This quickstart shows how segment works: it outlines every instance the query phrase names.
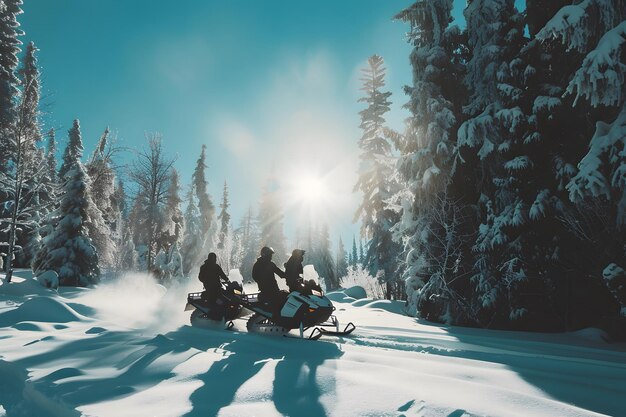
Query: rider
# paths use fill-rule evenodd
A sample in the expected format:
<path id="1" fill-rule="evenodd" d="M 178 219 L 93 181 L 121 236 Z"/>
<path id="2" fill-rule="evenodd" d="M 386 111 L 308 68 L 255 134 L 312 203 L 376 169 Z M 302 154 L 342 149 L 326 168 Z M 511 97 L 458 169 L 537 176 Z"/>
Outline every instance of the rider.
<path id="1" fill-rule="evenodd" d="M 202 266 L 201 266 L 198 278 L 204 285 L 205 291 L 202 296 L 211 304 L 216 302 L 217 298 L 222 290 L 220 279 L 227 283 L 230 281 L 217 262 L 217 257 L 215 253 L 211 252 Z"/>
<path id="2" fill-rule="evenodd" d="M 281 270 L 272 262 L 272 257 L 275 251 L 270 247 L 266 247 L 261 248 L 260 256 L 255 263 L 252 270 L 252 276 L 255 282 L 257 282 L 259 289 L 259 301 L 268 302 L 273 305 L 277 306 L 279 302 L 282 298 L 285 298 L 283 292 L 281 292 L 274 276 L 275 274 L 282 278 L 286 277 L 285 273 Z"/>
<path id="3" fill-rule="evenodd" d="M 291 256 L 288 261 L 284 264 L 286 277 L 286 281 L 290 292 L 297 291 L 301 292 L 304 290 L 303 277 L 302 278 L 303 271 L 303 267 L 302 263 L 305 250 L 299 249 L 294 249 Z"/>

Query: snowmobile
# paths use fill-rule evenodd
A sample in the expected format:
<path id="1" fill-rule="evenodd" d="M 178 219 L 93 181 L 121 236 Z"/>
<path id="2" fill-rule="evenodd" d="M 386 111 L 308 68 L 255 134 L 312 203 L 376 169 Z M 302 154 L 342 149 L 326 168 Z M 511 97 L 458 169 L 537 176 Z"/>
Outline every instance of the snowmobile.
<path id="1" fill-rule="evenodd" d="M 192 325 L 203 326 L 215 322 L 229 322 L 232 328 L 232 321 L 242 315 L 243 307 L 240 303 L 231 301 L 231 294 L 238 294 L 243 295 L 243 290 L 240 284 L 236 282 L 232 282 L 226 283 L 222 282 L 222 290 L 219 295 L 213 303 L 208 300 L 206 291 L 201 292 L 189 293 L 187 299 L 186 311 L 193 309 L 190 319 Z"/>
<path id="2" fill-rule="evenodd" d="M 345 336 L 351 333 L 355 328 L 354 324 L 350 322 L 342 330 L 336 317 L 332 314 L 335 309 L 331 302 L 324 294 L 320 287 L 313 281 L 306 281 L 302 291 L 294 291 L 288 294 L 284 303 L 277 308 L 273 308 L 266 302 L 259 300 L 259 293 L 249 294 L 232 292 L 225 295 L 231 303 L 240 305 L 252 311 L 252 315 L 247 322 L 247 328 L 249 332 L 276 334 L 287 336 L 290 330 L 299 329 L 300 338 L 305 338 L 305 331 L 313 328 L 306 338 L 314 340 L 318 339 L 323 335 Z"/>

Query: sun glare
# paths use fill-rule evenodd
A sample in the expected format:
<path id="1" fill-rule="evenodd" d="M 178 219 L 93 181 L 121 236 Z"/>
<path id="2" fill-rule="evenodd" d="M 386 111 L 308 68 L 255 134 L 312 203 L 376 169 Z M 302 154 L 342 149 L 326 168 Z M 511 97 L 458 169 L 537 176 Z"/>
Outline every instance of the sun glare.
<path id="1" fill-rule="evenodd" d="M 296 197 L 300 202 L 315 205 L 320 202 L 326 197 L 327 191 L 325 184 L 319 178 L 309 175 L 298 178 L 295 182 L 296 190 Z"/>

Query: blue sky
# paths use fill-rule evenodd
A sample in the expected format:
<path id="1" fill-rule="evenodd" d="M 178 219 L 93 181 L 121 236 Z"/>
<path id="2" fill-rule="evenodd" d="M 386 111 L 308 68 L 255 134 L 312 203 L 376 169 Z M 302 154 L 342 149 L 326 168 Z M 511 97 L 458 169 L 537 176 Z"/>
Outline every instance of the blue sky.
<path id="1" fill-rule="evenodd" d="M 392 20 L 393 15 L 413 2 L 396 0 L 244 1 L 80 0 L 28 0 L 20 18 L 26 41 L 33 40 L 40 49 L 39 62 L 42 70 L 46 128 L 57 127 L 60 146 L 64 148 L 67 130 L 75 117 L 81 121 L 86 152 L 90 152 L 106 125 L 117 133 L 120 145 L 135 148 L 143 146 L 145 132 L 161 132 L 166 150 L 177 157 L 176 167 L 187 185 L 202 144 L 208 145 L 208 178 L 213 199 L 218 204 L 224 180 L 230 184 L 231 212 L 235 225 L 250 205 L 256 208 L 262 184 L 272 170 L 289 188 L 294 179 L 313 175 L 325 178 L 326 199 L 315 206 L 318 217 L 330 223 L 336 240 L 340 232 L 346 244 L 359 229 L 351 221 L 360 196 L 351 193 L 358 165 L 359 112 L 358 71 L 373 53 L 383 56 L 388 66 L 388 89 L 393 92 L 393 109 L 388 118 L 391 125 L 400 128 L 402 119 L 408 115 L 400 108 L 406 101 L 401 86 L 410 83 L 409 48 L 404 39 L 406 25 Z M 287 231 L 290 236 L 297 218 L 297 204 L 286 206 Z M 464 2 L 459 0 L 454 13 L 460 13 Z"/>

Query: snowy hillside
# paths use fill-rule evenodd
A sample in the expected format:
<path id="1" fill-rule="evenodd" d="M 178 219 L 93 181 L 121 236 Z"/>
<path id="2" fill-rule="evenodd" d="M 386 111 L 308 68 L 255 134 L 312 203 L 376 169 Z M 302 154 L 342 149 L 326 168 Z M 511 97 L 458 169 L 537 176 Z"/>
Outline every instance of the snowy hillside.
<path id="1" fill-rule="evenodd" d="M 397 313 L 403 306 L 393 302 L 356 299 L 342 293 L 331 294 L 340 320 L 357 324 L 357 330 L 349 337 L 310 341 L 246 334 L 244 320 L 236 323 L 235 331 L 193 328 L 188 325 L 189 313 L 183 312 L 187 288 L 165 289 L 144 276 L 127 276 L 123 282 L 103 284 L 94 289 L 63 288 L 57 293 L 44 289 L 25 272 L 18 272 L 13 284 L 0 284 L 0 416 L 266 416 L 559 416 L 626 415 L 626 346 L 606 343 L 600 331 L 589 330 L 568 334 L 535 334 L 435 326 Z"/>

